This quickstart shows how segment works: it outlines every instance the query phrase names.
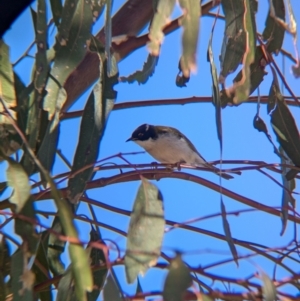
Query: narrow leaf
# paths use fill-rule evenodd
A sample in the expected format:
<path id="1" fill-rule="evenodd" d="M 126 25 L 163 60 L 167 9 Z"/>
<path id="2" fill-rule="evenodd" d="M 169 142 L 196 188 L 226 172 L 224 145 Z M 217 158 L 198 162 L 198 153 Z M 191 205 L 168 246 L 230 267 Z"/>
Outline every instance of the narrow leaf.
<path id="1" fill-rule="evenodd" d="M 179 3 L 183 11 L 182 26 L 183 26 L 182 45 L 183 50 L 181 60 L 181 68 L 184 76 L 187 77 L 189 76 L 191 71 L 196 71 L 196 54 L 198 41 L 199 25 L 199 17 L 201 17 L 201 6 L 199 1 L 189 0 L 179 0 Z"/>
<path id="2" fill-rule="evenodd" d="M 265 70 L 265 68 L 267 64 L 267 60 L 266 60 L 263 52 L 261 47 L 257 45 L 255 55 L 255 61 L 250 66 L 250 81 L 251 83 L 250 88 L 249 95 L 253 93 L 261 83 L 263 81 L 264 77 L 267 73 Z M 222 107 L 224 107 L 228 104 L 234 104 L 233 100 L 234 96 L 234 92 L 229 90 L 233 87 L 226 89 L 224 89 L 220 92 Z M 242 80 L 243 76 L 243 70 L 241 70 L 234 79 L 234 83 L 240 82 Z"/>
<path id="3" fill-rule="evenodd" d="M 277 299 L 277 294 L 276 289 L 273 282 L 268 276 L 268 275 L 263 272 L 261 272 L 261 278 L 263 282 L 262 293 L 263 291 L 264 300 L 267 301 L 276 301 Z"/>
<path id="4" fill-rule="evenodd" d="M 2 238 L 0 240 L 0 270 L 2 274 L 3 278 L 10 274 L 11 268 L 11 252 L 8 244 L 7 241 L 3 235 Z"/>
<path id="5" fill-rule="evenodd" d="M 37 4 L 38 8 L 36 28 L 36 41 L 37 49 L 35 65 L 35 78 L 34 80 L 35 88 L 39 94 L 42 94 L 45 86 L 48 75 L 49 68 L 48 64 L 46 50 L 47 52 L 47 28 L 46 9 L 46 5 L 45 0 L 38 0 Z"/>
<path id="6" fill-rule="evenodd" d="M 218 137 L 220 146 L 221 153 L 222 155 L 222 144 L 223 146 L 222 139 L 222 122 L 221 107 L 221 103 L 219 87 L 217 71 L 216 64 L 215 66 L 212 47 L 213 29 L 212 30 L 209 42 L 208 51 L 207 50 L 208 61 L 210 62 L 210 66 L 212 81 L 212 93 L 213 103 L 215 107 L 215 113 L 217 132 Z"/>
<path id="7" fill-rule="evenodd" d="M 130 75 L 126 77 L 121 77 L 118 79 L 122 82 L 134 83 L 136 81 L 140 84 L 145 84 L 148 80 L 154 73 L 155 69 L 156 66 L 158 61 L 158 57 L 157 56 L 153 56 L 150 54 L 149 54 L 146 62 L 144 63 L 143 68 L 142 70 L 137 71 Z"/>
<path id="8" fill-rule="evenodd" d="M 123 299 L 121 296 L 121 294 L 118 287 L 115 282 L 111 274 L 109 274 L 109 275 L 107 278 L 106 283 L 103 290 L 103 297 L 104 301 L 122 301 Z"/>
<path id="9" fill-rule="evenodd" d="M 48 231 L 46 230 L 41 233 L 35 260 L 32 270 L 35 274 L 35 278 L 36 280 L 35 285 L 39 285 L 47 281 L 51 278 L 51 276 L 49 272 L 49 264 L 47 258 L 47 250 L 48 246 L 47 243 L 47 239 Z M 51 291 L 51 287 L 47 287 L 49 288 L 38 292 L 37 294 L 41 300 L 42 301 L 52 301 L 53 299 L 52 293 Z"/>
<path id="10" fill-rule="evenodd" d="M 244 20 L 245 12 L 246 8 L 243 0 L 239 0 L 234 2 L 234 3 L 230 0 L 221 0 L 222 8 L 224 12 L 225 16 L 225 29 L 220 59 L 221 61 L 221 65 L 220 82 L 224 84 L 227 75 L 235 71 L 239 65 L 242 61 L 246 48 L 246 32 Z M 250 4 L 253 9 L 251 9 L 251 17 L 254 21 L 255 16 L 254 16 L 256 9 L 256 0 L 250 0 Z"/>
<path id="11" fill-rule="evenodd" d="M 16 118 L 16 113 L 14 110 L 10 110 L 11 108 L 15 108 L 17 105 L 15 89 L 14 84 L 14 75 L 12 66 L 9 59 L 9 47 L 5 44 L 3 40 L 0 40 L 0 51 L 1 55 L 0 66 L 0 97 L 9 111 L 15 120 Z M 0 124 L 6 123 L 10 124 L 8 118 L 1 114 L 0 117 Z M 4 112 L 5 110 L 2 103 L 0 103 L 0 112 Z"/>
<path id="12" fill-rule="evenodd" d="M 22 166 L 17 162 L 9 158 L 6 158 L 6 159 L 8 163 L 8 167 L 6 172 L 7 178 L 7 185 L 11 187 L 13 190 L 12 196 L 10 198 L 10 202 L 15 204 L 16 206 L 16 212 L 20 212 L 28 199 L 30 195 L 31 188 L 29 184 L 29 179 L 27 174 Z"/>
<path id="13" fill-rule="evenodd" d="M 116 96 L 116 92 L 113 88 L 117 81 L 118 74 L 115 60 L 112 61 L 111 76 L 107 74 L 106 64 L 102 65 L 102 61 L 100 59 L 100 81 L 95 86 L 89 97 L 85 107 L 81 122 L 79 139 L 74 158 L 72 168 L 72 172 L 75 172 L 85 167 L 90 164 L 94 164 L 97 159 L 99 151 L 100 143 L 104 133 L 107 120 L 111 110 L 112 110 Z M 86 168 L 82 171 L 69 179 L 68 186 L 68 196 L 71 203 L 77 204 L 85 188 L 86 184 L 91 178 L 93 171 L 93 165 L 92 167 Z"/>
<path id="14" fill-rule="evenodd" d="M 155 14 L 150 28 L 149 35 L 150 42 L 148 44 L 148 48 L 151 55 L 158 56 L 159 54 L 160 48 L 160 44 L 161 46 L 163 40 L 164 34 L 162 30 L 164 26 L 168 23 L 169 19 L 170 16 L 175 6 L 175 0 L 159 0 Z"/>
<path id="15" fill-rule="evenodd" d="M 279 143 L 287 155 L 296 166 L 300 168 L 300 138 L 298 129 L 294 118 L 285 102 L 285 101 L 281 93 L 277 77 L 275 72 L 272 67 L 273 77 L 273 81 L 269 93 L 267 110 L 271 117 L 271 123 L 275 134 Z M 287 179 L 289 180 L 293 178 L 296 174 L 295 170 L 292 170 L 287 173 Z"/>
<path id="16" fill-rule="evenodd" d="M 107 274 L 108 270 L 106 264 L 106 259 L 104 253 L 102 249 L 94 248 L 92 248 L 90 255 L 91 264 L 92 266 L 96 266 L 103 265 L 102 268 L 98 269 L 93 272 L 93 280 L 94 284 L 93 291 L 88 293 L 87 298 L 88 296 L 88 301 L 96 301 L 102 290 Z M 98 242 L 104 244 L 105 244 L 100 235 L 96 230 L 92 229 L 90 233 L 90 242 Z"/>
<path id="17" fill-rule="evenodd" d="M 161 193 L 157 188 L 157 187 L 145 179 L 142 179 L 134 204 L 132 212 L 128 231 L 126 251 L 124 262 L 126 271 L 127 282 L 130 283 L 134 282 L 139 273 L 144 274 L 148 269 L 150 267 L 154 265 L 159 257 L 163 238 L 165 223 L 164 217 L 163 202 Z"/>
<path id="18" fill-rule="evenodd" d="M 71 265 L 70 265 L 59 282 L 57 290 L 57 294 L 56 301 L 66 301 L 64 300 L 72 301 L 76 301 L 81 300 L 76 297 L 74 284 L 73 279 L 74 278 L 73 276 L 72 269 Z"/>
<path id="19" fill-rule="evenodd" d="M 57 27 L 60 25 L 60 21 L 62 13 L 62 8 L 63 10 L 62 4 L 62 0 L 50 0 L 50 2 L 52 13 L 53 18 L 54 22 Z"/>
<path id="20" fill-rule="evenodd" d="M 47 257 L 49 264 L 50 269 L 51 271 L 55 276 L 63 274 L 65 270 L 64 265 L 60 257 L 65 250 L 65 246 L 66 242 L 62 241 L 56 234 L 64 234 L 62 230 L 62 226 L 59 217 L 55 217 L 53 222 L 51 228 L 54 232 L 54 233 L 49 232 L 48 242 L 47 253 Z"/>
<path id="21" fill-rule="evenodd" d="M 36 231 L 35 226 L 36 215 L 35 210 L 34 202 L 32 197 L 29 197 L 27 201 L 19 213 L 20 218 L 16 218 L 15 221 L 15 233 L 21 236 L 27 247 L 27 253 L 31 254 L 35 254 L 36 252 L 39 240 L 39 236 Z M 23 217 L 27 218 L 25 219 L 21 218 Z"/>
<path id="22" fill-rule="evenodd" d="M 105 3 L 106 5 L 106 0 L 91 0 L 92 7 L 93 21 L 94 23 L 98 20 L 102 13 L 104 8 Z"/>
<path id="23" fill-rule="evenodd" d="M 231 234 L 230 226 L 227 220 L 226 215 L 226 209 L 222 199 L 221 201 L 221 207 L 222 219 L 224 231 L 228 245 L 229 245 L 230 250 L 237 265 L 238 266 L 239 266 L 238 261 L 238 256 Z"/>
<path id="24" fill-rule="evenodd" d="M 110 73 L 111 71 L 111 45 L 112 33 L 111 14 L 112 4 L 112 0 L 106 0 L 106 6 L 105 25 L 105 51 L 107 59 L 107 72 Z"/>
<path id="25" fill-rule="evenodd" d="M 49 119 L 51 119 L 56 110 L 58 99 L 59 90 L 64 84 L 70 74 L 82 60 L 87 50 L 87 43 L 89 43 L 91 26 L 93 21 L 91 7 L 89 1 L 79 0 L 75 6 L 73 1 L 67 0 L 64 7 L 56 45 L 55 46 L 56 53 L 53 67 L 51 71 L 51 76 L 48 81 L 46 86 L 47 94 L 43 103 L 43 108 L 49 112 Z M 70 11 L 66 11 L 69 7 Z"/>
<path id="26" fill-rule="evenodd" d="M 241 81 L 237 82 L 234 89 L 234 93 L 235 95 L 233 99 L 234 103 L 238 104 L 244 101 L 247 101 L 250 94 L 251 78 L 251 74 L 250 65 L 254 62 L 255 58 L 256 28 L 255 24 L 255 19 L 253 19 L 252 9 L 250 5 L 250 0 L 244 0 L 245 9 L 243 22 L 243 27 L 245 31 L 246 35 L 246 43 L 245 52 L 243 58 L 243 62 L 242 77 Z"/>
<path id="27" fill-rule="evenodd" d="M 34 283 L 34 275 L 27 267 L 27 263 L 28 259 L 25 252 L 24 252 L 19 248 L 12 256 L 11 280 L 12 291 L 13 293 L 13 301 L 34 301 L 33 294 L 33 290 L 32 290 Z"/>
<path id="28" fill-rule="evenodd" d="M 285 21 L 285 9 L 284 0 L 269 0 L 271 6 L 272 5 L 273 7 L 271 11 L 271 7 L 270 7 L 266 21 L 265 26 L 265 28 L 262 35 L 265 42 L 266 40 L 267 44 L 266 46 L 268 51 L 268 52 L 272 53 L 273 52 L 278 53 L 282 46 L 283 41 L 285 32 L 285 30 L 276 20 L 276 18 L 278 18 L 284 21 Z M 272 10 L 272 15 L 271 13 Z"/>
<path id="29" fill-rule="evenodd" d="M 285 231 L 288 219 L 289 205 L 291 204 L 292 207 L 295 208 L 296 202 L 295 198 L 293 197 L 292 193 L 296 186 L 295 178 L 289 181 L 285 178 L 287 173 L 290 169 L 284 166 L 281 167 L 282 171 L 282 182 L 285 189 L 283 189 L 282 194 L 281 210 L 282 228 L 280 235 L 283 235 Z M 285 165 L 286 164 L 292 164 L 292 162 L 288 159 L 286 159 L 286 155 L 281 146 L 280 151 L 282 155 L 281 158 L 281 164 Z"/>
<path id="30" fill-rule="evenodd" d="M 169 272 L 167 276 L 164 284 L 163 293 L 163 301 L 181 301 L 185 300 L 184 295 L 186 291 L 192 284 L 192 277 L 189 269 L 182 260 L 181 255 L 177 254 L 175 258 L 171 262 L 169 268 Z"/>

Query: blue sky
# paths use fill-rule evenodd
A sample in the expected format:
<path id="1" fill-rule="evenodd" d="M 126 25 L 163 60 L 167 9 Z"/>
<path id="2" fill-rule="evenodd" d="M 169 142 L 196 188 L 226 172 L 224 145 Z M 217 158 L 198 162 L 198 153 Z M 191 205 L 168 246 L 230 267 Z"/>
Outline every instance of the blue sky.
<path id="1" fill-rule="evenodd" d="M 114 111 L 110 115 L 106 130 L 100 147 L 99 160 L 120 152 L 130 152 L 141 151 L 140 147 L 133 143 L 124 143 L 135 128 L 144 123 L 176 127 L 190 139 L 206 160 L 211 161 L 220 159 L 219 143 L 217 137 L 214 108 L 211 103 L 202 104 L 173 105 L 138 108 Z M 195 96 L 211 96 L 211 85 L 210 66 L 206 59 L 206 54 L 213 18 L 203 16 L 201 23 L 197 56 L 197 73 L 193 74 L 186 88 L 177 88 L 175 82 L 181 50 L 181 29 L 166 37 L 162 46 L 160 58 L 154 74 L 145 85 L 119 83 L 115 88 L 118 92 L 117 103 L 128 101 L 183 98 Z M 258 160 L 270 163 L 279 163 L 279 159 L 273 152 L 273 148 L 264 135 L 253 128 L 253 119 L 256 112 L 256 105 L 246 103 L 236 107 L 228 107 L 222 111 L 223 125 L 223 159 L 242 160 Z M 164 179 L 155 183 L 163 194 L 166 219 L 182 222 L 215 213 L 220 213 L 220 195 L 206 187 L 190 182 L 174 179 Z M 274 247 L 285 246 L 293 237 L 293 224 L 289 222 L 285 234 L 280 237 L 281 219 L 258 211 L 228 217 L 233 237 Z M 175 248 L 184 251 L 184 259 L 193 266 L 205 266 L 210 263 L 231 257 L 227 243 L 205 236 L 179 229 L 171 231 L 165 235 L 163 249 L 165 253 L 172 255 Z M 272 207 L 280 207 L 281 201 L 282 189 L 268 178 L 256 171 L 247 171 L 229 181 L 222 181 L 223 186 L 256 201 Z M 88 196 L 101 202 L 131 211 L 139 183 L 131 182 L 108 186 L 88 191 Z M 34 34 L 29 10 L 26 10 L 5 35 L 4 40 L 11 48 L 11 61 L 15 62 L 34 39 Z M 257 256 L 249 260 L 241 260 L 239 268 L 233 263 L 211 269 L 209 272 L 235 278 L 247 277 L 262 268 L 271 278 L 275 264 Z M 80 118 L 62 122 L 62 127 L 59 146 L 65 156 L 72 162 L 77 143 Z M 119 63 L 120 76 L 126 76 L 141 68 L 147 57 L 147 49 L 143 47 Z M 95 208 L 99 221 L 127 231 L 129 219 L 103 209 Z M 140 281 L 144 291 L 161 289 L 165 272 L 152 269 Z M 224 234 L 221 216 L 192 224 L 194 226 Z M 214 57 L 217 64 L 223 36 L 224 22 L 218 19 L 213 40 Z M 27 57 L 16 67 L 16 71 L 27 85 L 30 81 L 31 71 L 34 60 Z M 300 95 L 299 80 L 295 79 L 290 72 L 292 62 L 285 58 L 285 76 L 295 95 Z M 258 24 L 258 32 L 262 33 L 268 8 L 267 1 L 259 1 L 259 11 L 256 17 Z M 126 239 L 101 227 L 102 236 L 117 242 L 124 251 Z M 223 197 L 227 212 L 250 208 L 227 197 Z M 272 78 L 271 70 L 267 68 L 267 74 L 260 88 L 260 95 L 268 95 Z M 119 279 L 126 293 L 134 293 L 135 284 L 128 286 L 124 279 L 125 275 L 121 267 L 117 267 Z M 126 157 L 132 163 L 149 163 L 155 161 L 147 154 Z M 219 184 L 219 178 L 210 172 L 184 170 L 214 182 Z M 266 105 L 261 105 L 260 115 L 266 123 L 275 143 L 277 142 L 269 122 L 270 118 L 267 114 Z M 88 240 L 89 225 L 82 223 L 77 223 L 82 240 Z M 85 93 L 69 110 L 83 109 L 89 93 Z M 292 36 L 286 34 L 283 48 L 294 55 Z M 60 159 L 56 159 L 53 175 L 57 174 L 68 170 Z M 51 200 L 50 202 L 38 202 L 37 207 L 42 210 L 55 210 Z M 275 279 L 281 279 L 290 275 L 278 266 Z M 290 108 L 299 127 L 299 108 Z M 296 18 L 300 20 L 300 10 L 296 9 L 297 1 L 291 0 Z M 88 214 L 86 204 L 80 204 L 79 213 Z M 97 178 L 112 175 L 117 171 L 112 171 L 97 174 Z M 123 1 L 114 1 L 113 8 L 115 12 Z M 286 292 L 296 294 L 295 287 L 286 287 Z M 239 254 L 249 254 L 247 250 L 237 247 Z M 213 286 L 225 291 L 223 284 L 217 283 Z M 271 174 L 276 180 L 281 181 L 280 174 Z M 229 76 L 226 82 L 228 87 L 231 83 L 233 76 Z M 276 59 L 282 67 L 282 58 L 280 54 Z M 53 41 L 56 32 L 50 32 L 50 40 Z M 174 16 L 181 12 L 177 7 Z M 101 28 L 102 21 L 94 27 Z M 40 219 L 46 224 L 51 220 Z M 116 158 L 115 163 L 124 163 Z M 202 279 L 209 285 L 210 280 Z M 292 268 L 296 266 L 286 261 Z M 112 259 L 117 255 L 111 253 Z M 30 54 L 36 53 L 34 48 Z M 300 198 L 295 194 L 296 201 Z"/>

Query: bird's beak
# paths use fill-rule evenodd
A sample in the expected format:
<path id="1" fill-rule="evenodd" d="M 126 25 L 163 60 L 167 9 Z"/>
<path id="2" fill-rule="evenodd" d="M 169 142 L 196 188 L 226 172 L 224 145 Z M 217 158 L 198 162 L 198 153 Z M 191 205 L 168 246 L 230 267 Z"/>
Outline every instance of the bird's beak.
<path id="1" fill-rule="evenodd" d="M 131 141 L 133 140 L 131 136 L 130 138 L 126 140 L 126 142 Z"/>

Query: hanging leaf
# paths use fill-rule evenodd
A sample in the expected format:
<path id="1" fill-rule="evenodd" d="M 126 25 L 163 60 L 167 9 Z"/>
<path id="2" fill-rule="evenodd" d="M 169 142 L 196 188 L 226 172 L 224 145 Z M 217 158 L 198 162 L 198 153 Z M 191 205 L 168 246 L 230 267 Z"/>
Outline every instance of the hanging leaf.
<path id="1" fill-rule="evenodd" d="M 271 123 L 275 134 L 279 143 L 287 155 L 296 166 L 300 168 L 300 139 L 299 132 L 292 114 L 287 106 L 283 97 L 280 91 L 278 80 L 274 69 L 272 67 L 273 77 L 273 81 L 269 93 L 267 110 L 271 117 Z M 298 171 L 292 170 L 287 173 L 286 178 L 289 180 L 293 178 Z"/>
<path id="2" fill-rule="evenodd" d="M 33 287 L 35 279 L 34 278 L 34 273 L 28 269 L 28 256 L 25 254 L 27 253 L 20 248 L 12 255 L 11 279 L 11 286 L 13 294 L 13 301 L 34 301 L 33 294 Z"/>
<path id="3" fill-rule="evenodd" d="M 91 7 L 89 1 L 79 0 L 75 6 L 72 0 L 67 0 L 65 3 L 62 15 L 61 23 L 59 27 L 59 32 L 57 38 L 57 42 L 55 46 L 56 53 L 53 67 L 51 71 L 51 76 L 47 83 L 46 89 L 48 93 L 45 98 L 43 104 L 44 109 L 49 112 L 49 121 L 55 112 L 57 106 L 59 90 L 64 84 L 66 80 L 71 73 L 83 59 L 87 50 L 87 45 L 90 39 L 90 34 L 91 26 L 93 21 Z"/>
<path id="4" fill-rule="evenodd" d="M 106 0 L 91 0 L 92 8 L 93 21 L 94 23 L 98 20 L 102 13 L 105 5 L 106 4 Z"/>
<path id="5" fill-rule="evenodd" d="M 250 69 L 250 88 L 249 95 L 253 93 L 261 83 L 263 81 L 264 77 L 267 73 L 265 70 L 265 68 L 267 64 L 267 60 L 266 60 L 263 52 L 261 47 L 257 45 L 255 55 L 255 60 L 253 64 L 251 64 Z M 233 100 L 234 96 L 234 93 L 231 93 L 230 88 L 226 89 L 224 89 L 220 92 L 222 107 L 224 107 L 228 104 L 234 104 Z M 240 82 L 243 76 L 242 69 L 237 75 L 234 80 L 234 83 Z"/>
<path id="6" fill-rule="evenodd" d="M 109 75 L 111 72 L 111 41 L 112 37 L 111 20 L 111 12 L 112 0 L 106 0 L 106 5 L 105 24 L 105 52 L 107 59 L 107 71 Z"/>
<path id="7" fill-rule="evenodd" d="M 102 61 L 100 59 L 100 81 L 95 86 L 89 97 L 85 107 L 81 122 L 79 138 L 72 166 L 72 172 L 78 171 L 90 164 L 94 164 L 97 159 L 99 151 L 100 143 L 104 133 L 107 120 L 110 113 L 114 105 L 116 95 L 116 91 L 114 91 L 113 86 L 117 83 L 118 73 L 116 62 L 113 57 L 112 68 L 112 75 L 107 74 L 106 64 L 102 65 Z M 88 167 L 68 180 L 68 197 L 71 203 L 77 204 L 85 188 L 86 184 L 91 178 L 93 171 L 93 167 Z"/>
<path id="8" fill-rule="evenodd" d="M 193 280 L 189 269 L 182 260 L 181 255 L 177 254 L 175 258 L 171 262 L 169 268 L 169 272 L 167 276 L 164 284 L 163 293 L 163 301 L 181 301 L 185 300 L 184 295 L 186 291 L 192 284 Z"/>
<path id="9" fill-rule="evenodd" d="M 56 26 L 59 27 L 60 23 L 60 21 L 62 14 L 62 8 L 63 10 L 62 4 L 62 0 L 50 0 L 50 2 L 52 13 L 53 19 Z"/>
<path id="10" fill-rule="evenodd" d="M 56 301 L 64 301 L 66 300 L 71 301 L 86 300 L 84 295 L 80 296 L 84 299 L 78 299 L 75 293 L 75 289 L 73 280 L 74 280 L 72 269 L 71 265 L 70 265 L 59 282 L 57 290 L 57 294 Z"/>
<path id="11" fill-rule="evenodd" d="M 35 285 L 40 285 L 48 281 L 51 277 L 51 276 L 49 272 L 49 266 L 47 258 L 47 250 L 48 246 L 47 243 L 47 239 L 48 231 L 43 231 L 40 236 L 38 247 L 36 254 L 35 261 L 33 265 L 32 270 L 34 272 L 36 281 L 35 280 Z M 48 289 L 44 289 L 38 292 L 37 294 L 41 300 L 42 301 L 51 301 L 54 299 L 53 298 L 50 285 L 46 288 Z"/>
<path id="12" fill-rule="evenodd" d="M 51 133 L 52 122 L 54 121 L 48 123 L 47 131 L 45 135 L 42 143 L 39 149 L 37 156 L 39 159 L 44 168 L 51 173 L 54 163 L 56 151 L 58 143 L 58 140 L 60 132 L 60 124 L 57 125 Z M 41 173 L 41 174 L 42 181 L 44 185 L 45 187 L 47 181 L 43 175 L 43 173 Z"/>
<path id="13" fill-rule="evenodd" d="M 237 265 L 238 267 L 239 265 L 238 260 L 238 256 L 233 239 L 231 235 L 230 225 L 229 224 L 227 220 L 226 213 L 226 209 L 222 199 L 221 200 L 221 206 L 222 220 L 224 231 L 228 245 L 229 245 L 230 250 Z"/>
<path id="14" fill-rule="evenodd" d="M 154 56 L 158 56 L 159 55 L 160 47 L 162 43 L 164 35 L 163 31 L 162 30 L 165 25 L 166 25 L 173 10 L 175 6 L 175 0 L 159 0 L 155 14 L 149 30 L 149 36 L 150 42 L 148 43 L 148 47 L 150 54 Z"/>
<path id="15" fill-rule="evenodd" d="M 14 75 L 12 66 L 9 59 L 9 47 L 5 44 L 3 40 L 0 40 L 0 51 L 1 55 L 0 66 L 0 97 L 9 111 L 13 118 L 16 119 L 16 112 L 10 109 L 17 107 L 16 95 L 14 85 Z M 6 123 L 11 124 L 8 118 L 4 115 L 0 114 L 0 124 Z M 0 112 L 5 112 L 2 102 L 0 102 Z"/>
<path id="16" fill-rule="evenodd" d="M 276 289 L 274 285 L 272 280 L 268 277 L 268 275 L 263 272 L 261 272 L 261 278 L 263 282 L 262 290 L 264 298 L 265 301 L 276 301 L 277 299 L 277 294 Z"/>
<path id="17" fill-rule="evenodd" d="M 106 264 L 106 259 L 104 253 L 102 249 L 94 248 L 93 247 L 90 254 L 91 264 L 93 266 L 97 266 L 102 265 L 102 267 L 93 271 L 93 281 L 94 285 L 93 287 L 93 291 L 88 293 L 87 295 L 88 299 L 88 301 L 96 301 L 102 290 L 107 274 L 108 270 Z M 105 244 L 100 235 L 100 230 L 98 233 L 93 227 L 90 233 L 90 242 L 98 242 L 102 244 Z"/>
<path id="18" fill-rule="evenodd" d="M 156 66 L 158 61 L 158 57 L 157 56 L 153 56 L 150 54 L 149 54 L 146 62 L 144 63 L 143 68 L 142 70 L 137 71 L 130 75 L 126 77 L 120 77 L 119 80 L 120 82 L 124 82 L 133 83 L 136 81 L 140 84 L 145 84 L 148 80 L 154 73 L 155 69 Z"/>
<path id="19" fill-rule="evenodd" d="M 62 241 L 55 233 L 64 235 L 63 234 L 62 225 L 61 226 L 60 218 L 56 216 L 52 224 L 51 229 L 55 232 L 53 233 L 49 232 L 48 242 L 47 253 L 47 257 L 49 264 L 50 269 L 52 273 L 56 276 L 58 275 L 62 275 L 65 271 L 64 265 L 60 257 L 65 250 L 65 246 L 66 242 Z"/>
<path id="20" fill-rule="evenodd" d="M 163 202 L 161 193 L 157 188 L 157 187 L 142 177 L 142 182 L 139 188 L 135 201 L 132 212 L 128 231 L 126 251 L 124 262 L 126 271 L 127 282 L 130 283 L 134 282 L 138 275 L 140 273 L 144 274 L 151 266 L 155 265 L 159 256 L 163 238 L 165 223 L 164 217 Z"/>
<path id="21" fill-rule="evenodd" d="M 249 0 L 244 0 L 245 9 L 243 21 L 243 27 L 246 33 L 246 37 L 245 52 L 243 56 L 243 62 L 242 77 L 240 81 L 235 83 L 233 90 L 234 96 L 233 101 L 235 104 L 239 104 L 242 102 L 247 101 L 250 94 L 251 84 L 251 72 L 250 65 L 254 62 L 255 58 L 256 36 L 256 25 L 255 20 L 253 17 L 253 11 L 251 6 Z"/>
<path id="22" fill-rule="evenodd" d="M 11 187 L 13 190 L 13 192 L 10 198 L 10 202 L 16 205 L 16 212 L 20 212 L 29 198 L 30 194 L 31 188 L 29 184 L 29 179 L 27 174 L 21 165 L 17 162 L 7 157 L 6 159 L 8 163 L 8 167 L 6 172 L 7 178 L 7 185 Z"/>
<path id="23" fill-rule="evenodd" d="M 207 53 L 207 58 L 210 64 L 211 75 L 212 79 L 212 95 L 213 103 L 215 107 L 215 114 L 217 131 L 218 139 L 219 140 L 221 155 L 222 153 L 222 124 L 221 107 L 221 103 L 219 87 L 218 80 L 217 70 L 216 66 L 214 62 L 214 59 L 212 47 L 212 42 L 214 27 L 213 28 L 210 37 Z"/>
<path id="24" fill-rule="evenodd" d="M 121 294 L 118 287 L 115 282 L 111 274 L 109 274 L 109 275 L 107 278 L 106 283 L 103 290 L 103 297 L 104 301 L 122 301 L 123 299 L 121 296 Z"/>
<path id="25" fill-rule="evenodd" d="M 196 71 L 196 54 L 198 41 L 199 25 L 199 19 L 201 16 L 201 6 L 199 1 L 189 0 L 179 0 L 179 3 L 183 11 L 183 16 L 181 20 L 181 23 L 183 27 L 182 44 L 182 54 L 180 62 L 182 71 L 185 77 L 189 77 L 191 71 Z"/>
<path id="26" fill-rule="evenodd" d="M 283 164 L 282 168 L 281 166 L 282 172 L 282 183 L 285 189 L 283 189 L 282 194 L 281 210 L 282 228 L 280 235 L 283 235 L 285 231 L 288 219 L 289 205 L 290 205 L 294 208 L 295 208 L 296 202 L 295 198 L 293 197 L 292 193 L 296 187 L 296 183 L 294 178 L 289 181 L 286 179 L 286 175 L 288 171 L 290 171 L 291 170 L 283 165 L 287 164 L 291 165 L 293 163 L 288 159 L 286 159 L 286 155 L 283 150 L 281 146 L 280 148 L 280 153 L 282 154 L 281 159 L 281 164 Z"/>
<path id="27" fill-rule="evenodd" d="M 26 242 L 27 249 L 27 253 L 31 254 L 35 254 L 37 249 L 37 247 L 39 240 L 39 236 L 36 231 L 35 226 L 35 222 L 36 218 L 34 202 L 32 197 L 29 197 L 22 209 L 20 210 L 19 215 L 20 217 L 15 219 L 15 233 L 21 236 L 24 242 Z M 21 217 L 25 217 L 27 219 L 25 219 Z"/>
<path id="28" fill-rule="evenodd" d="M 221 63 L 220 82 L 224 84 L 227 75 L 235 71 L 239 65 L 242 61 L 244 54 L 246 50 L 247 32 L 245 21 L 246 6 L 243 0 L 239 0 L 234 2 L 234 6 L 231 0 L 222 0 L 221 2 L 225 17 L 225 29 L 220 59 Z M 249 4 L 251 9 L 247 12 L 248 16 L 252 19 L 252 23 L 255 25 L 255 13 L 257 10 L 257 4 L 255 0 L 250 0 Z M 252 30 L 252 34 L 255 34 L 255 27 Z"/>
<path id="29" fill-rule="evenodd" d="M 7 300 L 7 296 L 9 295 L 9 290 L 7 282 L 5 280 L 6 277 L 11 274 L 11 257 L 9 247 L 6 240 L 4 236 L 0 239 L 0 300 Z"/>
<path id="30" fill-rule="evenodd" d="M 48 76 L 49 66 L 48 64 L 46 50 L 47 52 L 47 28 L 46 9 L 46 5 L 45 0 L 38 0 L 37 7 L 38 11 L 37 15 L 36 30 L 36 42 L 37 50 L 35 64 L 35 77 L 34 82 L 35 88 L 40 95 L 44 90 Z"/>
<path id="31" fill-rule="evenodd" d="M 278 18 L 284 21 L 285 21 L 285 9 L 284 0 L 270 0 L 270 7 L 266 21 L 265 26 L 265 28 L 262 35 L 265 42 L 266 40 L 266 47 L 269 53 L 273 52 L 278 53 L 282 47 L 283 40 L 284 38 L 285 30 L 276 20 L 276 18 Z"/>

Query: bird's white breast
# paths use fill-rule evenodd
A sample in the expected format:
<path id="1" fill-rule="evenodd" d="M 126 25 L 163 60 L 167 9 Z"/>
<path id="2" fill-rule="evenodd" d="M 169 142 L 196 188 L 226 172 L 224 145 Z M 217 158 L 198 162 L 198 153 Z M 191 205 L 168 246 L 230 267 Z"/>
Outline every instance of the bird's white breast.
<path id="1" fill-rule="evenodd" d="M 190 148 L 186 141 L 182 138 L 178 139 L 177 137 L 171 137 L 167 135 L 162 136 L 155 140 L 151 138 L 145 141 L 141 141 L 137 140 L 135 142 L 145 149 L 148 153 L 158 161 L 162 163 L 171 163 L 184 162 L 188 164 L 201 164 L 205 162 L 199 155 Z"/>

